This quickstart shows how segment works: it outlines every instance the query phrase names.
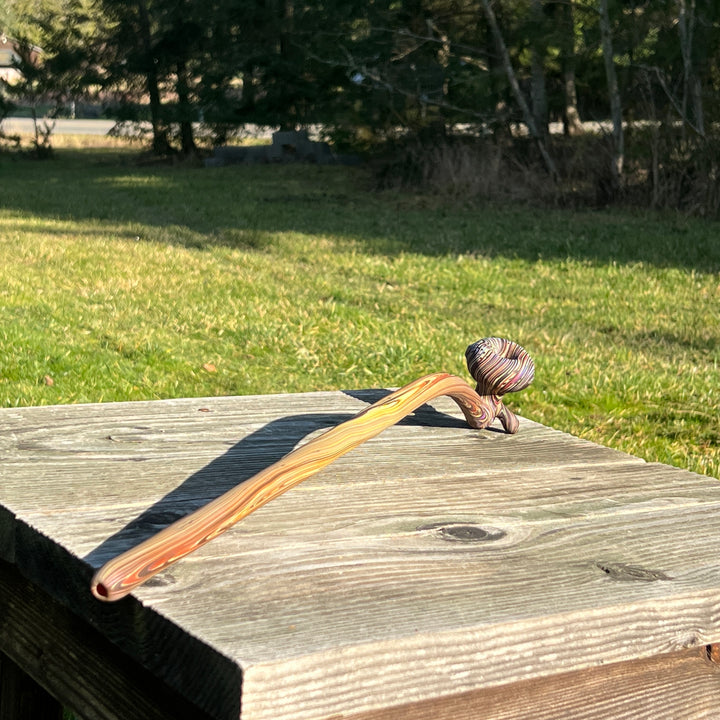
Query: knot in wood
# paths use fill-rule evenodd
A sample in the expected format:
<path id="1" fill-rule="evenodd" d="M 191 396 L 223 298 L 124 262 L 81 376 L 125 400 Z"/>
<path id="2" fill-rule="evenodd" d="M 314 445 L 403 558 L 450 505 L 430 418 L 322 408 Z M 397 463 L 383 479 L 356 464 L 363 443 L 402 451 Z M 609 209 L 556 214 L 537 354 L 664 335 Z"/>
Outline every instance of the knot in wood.
<path id="1" fill-rule="evenodd" d="M 497 541 L 505 537 L 506 533 L 505 531 L 494 527 L 484 526 L 469 522 L 458 521 L 454 522 L 442 522 L 423 525 L 417 527 L 418 531 L 427 531 L 431 532 L 441 539 L 450 542 L 472 543 Z"/>

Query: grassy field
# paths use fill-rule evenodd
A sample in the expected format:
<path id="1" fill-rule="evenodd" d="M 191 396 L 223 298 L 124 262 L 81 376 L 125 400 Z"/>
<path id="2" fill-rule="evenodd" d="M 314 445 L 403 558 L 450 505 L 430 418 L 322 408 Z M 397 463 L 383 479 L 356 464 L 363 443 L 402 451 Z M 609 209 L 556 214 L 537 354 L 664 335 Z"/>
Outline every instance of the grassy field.
<path id="1" fill-rule="evenodd" d="M 136 151 L 117 148 L 62 147 L 50 163 L 0 156 L 0 308 L 0 406 L 109 401 L 400 385 L 424 373 L 445 370 L 466 376 L 462 354 L 468 343 L 486 335 L 503 335 L 524 345 L 537 362 L 537 378 L 531 388 L 507 399 L 509 405 L 527 417 L 637 455 L 720 477 L 720 228 L 713 223 L 671 215 L 466 206 L 456 200 L 373 192 L 362 169 L 312 166 L 204 168 L 137 164 Z"/>

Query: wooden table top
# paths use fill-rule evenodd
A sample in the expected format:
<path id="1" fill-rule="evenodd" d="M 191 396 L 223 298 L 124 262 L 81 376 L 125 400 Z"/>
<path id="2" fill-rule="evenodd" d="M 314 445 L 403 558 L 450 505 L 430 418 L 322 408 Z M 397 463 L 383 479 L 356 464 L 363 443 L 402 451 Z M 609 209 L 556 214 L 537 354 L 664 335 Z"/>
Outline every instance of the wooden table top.
<path id="1" fill-rule="evenodd" d="M 383 390 L 65 406 L 0 410 L 0 557 L 104 634 L 132 658 L 216 718 L 264 718 L 296 720 L 375 711 L 704 646 L 720 641 L 720 483 L 716 480 L 629 456 L 522 419 L 518 435 L 468 429 L 453 401 L 443 397 L 333 463 L 117 603 L 100 603 L 89 594 L 90 575 L 104 562 L 275 461 L 307 439 L 348 418 L 385 394 Z"/>

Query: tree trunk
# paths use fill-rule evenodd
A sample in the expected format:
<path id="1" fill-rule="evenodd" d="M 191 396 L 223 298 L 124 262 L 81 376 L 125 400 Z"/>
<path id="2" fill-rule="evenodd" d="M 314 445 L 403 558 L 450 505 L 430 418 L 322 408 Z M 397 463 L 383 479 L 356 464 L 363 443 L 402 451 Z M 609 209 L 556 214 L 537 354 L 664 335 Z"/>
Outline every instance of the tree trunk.
<path id="1" fill-rule="evenodd" d="M 614 54 L 612 40 L 612 34 L 607 0 L 599 0 L 600 26 L 603 55 L 607 80 L 612 123 L 613 153 L 611 168 L 613 187 L 613 191 L 618 192 L 621 186 L 624 160 L 624 139 L 622 119 L 622 107 L 614 60 Z"/>
<path id="2" fill-rule="evenodd" d="M 162 118 L 162 107 L 159 86 L 159 81 L 152 45 L 150 21 L 146 0 L 137 0 L 140 39 L 146 60 L 145 67 L 145 73 L 146 85 L 150 102 L 151 122 L 153 136 L 152 149 L 155 154 L 164 155 L 171 151 L 166 128 Z"/>
<path id="3" fill-rule="evenodd" d="M 577 107 L 577 97 L 575 67 L 575 33 L 574 16 L 572 0 L 568 0 L 560 5 L 561 19 L 560 61 L 562 69 L 564 96 L 563 123 L 564 134 L 568 136 L 580 135 L 583 131 L 582 124 Z"/>
<path id="4" fill-rule="evenodd" d="M 543 11 L 542 0 L 531 0 L 531 12 L 534 28 L 531 46 L 531 94 L 533 118 L 538 132 L 543 139 L 547 138 L 548 132 L 548 108 L 544 67 L 546 48 L 543 29 Z"/>
<path id="5" fill-rule="evenodd" d="M 243 107 L 247 109 L 254 108 L 256 95 L 255 90 L 253 73 L 249 70 L 245 70 L 242 75 L 242 96 Z"/>
<path id="6" fill-rule="evenodd" d="M 177 77 L 176 89 L 178 97 L 180 133 L 182 153 L 187 156 L 192 155 L 197 151 L 193 135 L 192 117 L 193 113 L 190 98 L 187 68 L 184 60 L 178 60 L 176 65 Z"/>
<path id="7" fill-rule="evenodd" d="M 548 151 L 545 141 L 536 124 L 532 113 L 523 95 L 512 66 L 509 54 L 498 25 L 497 20 L 491 5 L 491 0 L 482 0 L 482 6 L 500 55 L 502 64 L 514 97 L 520 108 L 526 125 L 531 136 L 535 141 L 540 152 L 549 175 L 555 180 L 558 176 L 557 169 L 553 160 Z"/>
<path id="8" fill-rule="evenodd" d="M 704 116 L 700 81 L 693 69 L 692 54 L 696 19 L 695 10 L 696 4 L 695 0 L 678 0 L 678 27 L 683 63 L 683 89 L 681 105 L 682 111 L 683 132 L 686 125 L 690 125 L 699 135 L 704 136 Z M 689 122 L 688 104 L 692 104 L 692 112 L 694 123 Z"/>
<path id="9" fill-rule="evenodd" d="M 292 66 L 291 50 L 291 39 L 294 26 L 294 0 L 280 0 L 280 24 L 279 51 L 285 77 L 284 82 L 287 82 L 287 77 L 288 67 Z M 293 101 L 287 108 L 287 112 L 280 126 L 280 131 L 295 131 L 297 127 L 297 120 L 298 109 Z"/>
<path id="10" fill-rule="evenodd" d="M 698 133 L 705 138 L 704 115 L 701 81 L 697 74 L 693 73 L 690 83 L 690 88 L 689 90 L 693 107 L 693 112 L 695 120 L 695 126 Z"/>

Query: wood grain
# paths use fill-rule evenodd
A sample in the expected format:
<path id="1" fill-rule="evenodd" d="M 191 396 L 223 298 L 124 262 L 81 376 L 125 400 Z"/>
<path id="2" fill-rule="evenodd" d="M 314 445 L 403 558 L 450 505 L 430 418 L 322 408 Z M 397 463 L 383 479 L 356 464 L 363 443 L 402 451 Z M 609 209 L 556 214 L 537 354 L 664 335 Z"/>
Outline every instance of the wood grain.
<path id="1" fill-rule="evenodd" d="M 49 693 L 86 720 L 176 720 L 187 717 L 196 720 L 207 720 L 207 716 L 123 654 L 96 631 L 27 580 L 12 566 L 0 561 L 0 625 L 3 653 L 3 678 L 7 656 L 12 658 L 11 665 L 20 666 L 46 691 L 38 694 L 38 685 L 23 694 L 22 703 L 30 699 L 35 703 L 27 715 L 13 714 L 2 715 L 3 720 L 48 720 L 53 717 L 62 718 L 61 706 L 49 699 Z M 9 700 L 3 690 L 0 708 Z"/>
<path id="2" fill-rule="evenodd" d="M 232 703 L 242 701 L 242 718 L 284 720 L 367 714 L 422 707 L 453 708 L 453 699 L 468 694 L 490 697 L 541 682 L 557 690 L 563 678 L 595 677 L 585 701 L 602 706 L 614 680 L 604 669 L 692 652 L 720 639 L 720 482 L 633 458 L 522 419 L 518 435 L 469 429 L 452 401 L 435 401 L 259 510 L 113 607 L 88 599 L 87 584 L 94 568 L 227 489 L 377 398 L 382 391 L 254 398 L 226 398 L 0 411 L 0 554 L 64 605 L 72 608 L 137 662 L 215 718 L 232 717 Z M 708 677 L 689 686 L 691 713 L 677 717 L 706 717 Z M 642 683 L 632 681 L 627 692 L 642 699 Z"/>
<path id="3" fill-rule="evenodd" d="M 566 673 L 496 688 L 396 707 L 388 711 L 374 711 L 348 716 L 349 720 L 436 720 L 440 717 L 465 720 L 556 720 L 563 717 L 578 720 L 696 720 L 715 717 L 720 703 L 720 670 L 706 662 L 703 651 L 691 650 L 636 661 L 602 666 L 581 672 Z"/>

